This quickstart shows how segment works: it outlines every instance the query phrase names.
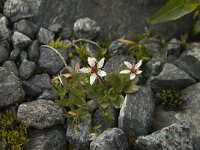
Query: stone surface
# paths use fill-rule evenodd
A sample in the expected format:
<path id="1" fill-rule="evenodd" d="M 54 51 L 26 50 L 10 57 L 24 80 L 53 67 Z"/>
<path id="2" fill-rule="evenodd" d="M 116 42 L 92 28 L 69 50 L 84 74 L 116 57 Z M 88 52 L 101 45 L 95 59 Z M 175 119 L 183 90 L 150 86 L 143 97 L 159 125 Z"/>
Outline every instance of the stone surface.
<path id="1" fill-rule="evenodd" d="M 53 92 L 54 91 L 44 90 L 42 94 L 38 97 L 38 99 L 42 99 L 55 100 L 55 93 Z"/>
<path id="2" fill-rule="evenodd" d="M 39 87 L 27 81 L 23 81 L 22 84 L 23 82 L 23 88 L 25 92 L 25 95 L 30 97 L 34 99 L 35 98 L 36 98 L 42 93 L 42 89 Z"/>
<path id="3" fill-rule="evenodd" d="M 34 127 L 38 129 L 42 129 L 46 128 L 51 127 L 58 124 L 62 124 L 64 123 L 63 112 L 62 108 L 53 102 L 48 100 L 39 99 L 31 102 L 29 102 L 23 103 L 19 105 L 17 113 L 18 116 L 23 123 L 29 126 Z"/>
<path id="4" fill-rule="evenodd" d="M 28 3 L 31 9 L 34 14 L 34 19 L 38 24 L 40 26 L 47 27 L 51 24 L 58 23 L 63 26 L 73 26 L 74 22 L 79 18 L 88 17 L 94 19 L 100 26 L 106 37 L 110 31 L 110 33 L 112 38 L 115 39 L 132 32 L 140 33 L 144 31 L 144 28 L 147 24 L 146 20 L 161 8 L 168 1 L 166 0 L 125 0 L 127 1 L 121 0 L 86 0 L 60 1 L 50 0 L 46 1 L 40 0 L 23 0 Z M 153 26 L 153 29 L 160 31 L 167 37 L 172 37 L 175 35 L 180 35 L 180 33 L 184 33 L 190 29 L 193 21 L 192 16 L 189 15 L 175 21 L 170 22 Z"/>
<path id="5" fill-rule="evenodd" d="M 61 37 L 63 39 L 70 39 L 72 37 L 73 33 L 73 29 L 70 27 L 64 27 L 60 33 L 59 32 L 59 37 Z"/>
<path id="6" fill-rule="evenodd" d="M 40 29 L 37 36 L 38 39 L 41 44 L 48 44 L 54 39 L 55 35 L 53 32 L 44 28 L 40 28 Z"/>
<path id="7" fill-rule="evenodd" d="M 57 23 L 58 24 L 54 24 L 48 27 L 48 29 L 56 34 L 60 33 L 62 30 L 62 26 L 61 25 Z"/>
<path id="8" fill-rule="evenodd" d="M 9 54 L 9 50 L 1 46 L 0 47 L 0 66 L 7 58 L 8 60 Z"/>
<path id="9" fill-rule="evenodd" d="M 86 102 L 88 103 L 87 104 L 88 106 L 90 111 L 92 112 L 98 108 L 98 105 L 96 101 L 94 100 L 90 100 Z"/>
<path id="10" fill-rule="evenodd" d="M 85 50 L 90 57 L 94 57 L 97 58 L 97 57 L 100 53 L 100 51 L 98 47 L 94 45 L 89 43 L 86 43 L 84 44 Z"/>
<path id="11" fill-rule="evenodd" d="M 25 59 L 24 59 L 21 64 L 19 68 L 19 77 L 23 80 L 25 80 L 29 78 L 33 75 L 36 68 L 36 64 L 33 62 L 29 61 Z"/>
<path id="12" fill-rule="evenodd" d="M 12 22 L 25 18 L 29 18 L 33 16 L 30 11 L 31 11 L 29 5 L 23 0 L 7 0 L 4 5 L 4 7 L 3 11 L 5 16 L 9 18 Z"/>
<path id="13" fill-rule="evenodd" d="M 20 61 L 21 62 L 25 60 L 27 60 L 28 56 L 27 52 L 23 50 L 24 51 L 20 51 L 19 59 Z"/>
<path id="14" fill-rule="evenodd" d="M 190 49 L 189 47 L 185 52 L 183 52 L 180 58 L 174 62 L 175 64 L 186 72 L 199 81 L 200 81 L 200 68 L 199 70 L 200 62 L 200 55 L 199 50 L 200 52 L 200 46 L 198 45 L 191 45 Z"/>
<path id="15" fill-rule="evenodd" d="M 38 65 L 41 70 L 44 70 L 53 75 L 57 73 L 61 70 L 64 65 L 62 60 L 57 53 L 52 50 L 48 48 L 40 48 L 40 56 L 38 61 Z"/>
<path id="16" fill-rule="evenodd" d="M 0 67 L 0 108 L 4 107 L 20 102 L 22 102 L 24 99 L 25 94 L 23 89 L 22 86 L 21 80 L 11 72 L 5 68 L 4 67 Z"/>
<path id="17" fill-rule="evenodd" d="M 17 49 L 12 50 L 9 58 L 11 58 L 9 59 L 15 62 L 19 56 L 20 54 L 20 49 L 17 48 Z"/>
<path id="18" fill-rule="evenodd" d="M 39 42 L 40 41 L 36 40 L 35 41 L 34 40 L 30 46 L 29 45 L 28 52 L 28 58 L 29 60 L 35 62 L 36 64 L 38 60 L 40 55 L 39 46 Z"/>
<path id="19" fill-rule="evenodd" d="M 88 120 L 84 122 L 80 122 L 77 126 L 78 126 L 78 128 L 74 128 L 74 127 L 70 121 L 68 119 L 68 123 L 66 135 L 68 141 L 73 148 L 78 149 L 89 149 L 89 135 L 91 131 L 91 118 L 88 119 Z"/>
<path id="20" fill-rule="evenodd" d="M 121 129 L 117 128 L 110 128 L 112 129 L 108 129 L 99 135 L 96 140 L 92 141 L 90 145 L 90 150 L 129 150 L 128 140 L 127 139 L 124 133 Z"/>
<path id="21" fill-rule="evenodd" d="M 179 123 L 181 124 L 174 123 L 174 124 L 161 130 L 146 136 L 142 136 L 137 139 L 136 142 L 136 147 L 140 150 L 147 150 L 145 149 L 152 150 L 167 150 L 165 149 L 172 150 L 193 150 L 192 140 L 191 135 L 190 129 L 190 125 L 186 123 Z"/>
<path id="22" fill-rule="evenodd" d="M 28 47 L 31 42 L 31 39 L 25 35 L 17 31 L 15 31 L 12 36 L 13 37 L 11 37 L 14 48 L 24 49 Z"/>
<path id="23" fill-rule="evenodd" d="M 1 16 L 3 17 L 0 17 L 0 41 L 3 40 L 7 39 L 10 35 L 10 29 L 8 27 L 8 23 L 9 25 L 7 18 L 5 16 Z"/>
<path id="24" fill-rule="evenodd" d="M 138 92 L 137 92 L 133 94 L 128 94 L 126 95 L 124 103 L 122 104 L 122 108 L 121 108 L 118 120 L 118 125 L 128 136 L 132 136 L 129 134 L 138 135 L 144 135 L 149 133 L 153 120 L 155 105 L 155 101 L 150 87 L 146 86 L 141 86 Z"/>
<path id="25" fill-rule="evenodd" d="M 33 76 L 27 81 L 39 87 L 44 90 L 52 89 L 50 88 L 52 87 L 51 84 L 50 76 L 47 74 L 37 74 Z"/>
<path id="26" fill-rule="evenodd" d="M 74 26 L 73 28 L 75 37 L 79 39 L 80 38 L 89 39 L 93 39 L 98 36 L 100 32 L 100 28 L 95 20 L 93 20 L 89 18 L 80 18 L 82 19 L 77 19 L 75 23 L 74 22 Z"/>
<path id="27" fill-rule="evenodd" d="M 16 76 L 18 76 L 18 72 L 16 64 L 12 61 L 8 60 L 10 61 L 5 61 L 2 66 L 3 67 L 5 67 L 9 72 L 13 72 Z"/>
<path id="28" fill-rule="evenodd" d="M 32 39 L 34 39 L 37 32 L 37 28 L 36 24 L 35 24 L 31 21 L 24 19 L 22 20 L 21 20 L 15 24 L 14 25 L 15 29 L 24 34 Z"/>
<path id="29" fill-rule="evenodd" d="M 180 41 L 175 38 L 174 38 L 170 40 L 167 45 L 167 49 L 168 55 L 173 55 L 177 57 L 180 55 L 181 49 L 181 41 Z"/>
<path id="30" fill-rule="evenodd" d="M 66 147 L 66 139 L 64 131 L 64 128 L 60 126 L 56 126 L 51 128 L 40 130 L 36 130 L 34 131 L 30 134 L 28 143 L 26 144 L 24 149 L 27 150 L 60 150 L 64 150 Z"/>
<path id="31" fill-rule="evenodd" d="M 195 83 L 196 82 L 192 77 L 182 70 L 174 65 L 170 63 L 165 63 L 162 70 L 159 75 L 154 77 L 150 82 L 150 86 L 156 91 L 160 91 L 160 90 L 168 88 L 168 89 L 172 88 L 174 89 L 178 89 L 180 90 L 186 87 Z"/>
<path id="32" fill-rule="evenodd" d="M 124 65 L 124 61 L 129 61 L 130 63 L 134 63 L 135 61 L 136 60 L 132 57 L 127 55 L 116 55 L 118 56 L 114 56 L 109 59 L 105 64 L 104 67 L 104 71 L 105 69 L 106 73 L 110 74 L 108 73 L 118 73 L 123 69 L 121 69 Z"/>

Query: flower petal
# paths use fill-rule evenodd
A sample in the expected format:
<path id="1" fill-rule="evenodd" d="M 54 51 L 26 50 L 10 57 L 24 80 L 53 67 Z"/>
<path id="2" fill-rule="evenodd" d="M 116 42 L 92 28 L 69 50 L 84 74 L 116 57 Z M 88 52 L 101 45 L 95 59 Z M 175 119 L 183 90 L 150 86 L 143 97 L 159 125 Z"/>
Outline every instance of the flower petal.
<path id="1" fill-rule="evenodd" d="M 120 71 L 120 74 L 126 74 L 130 73 L 130 70 L 124 70 Z"/>
<path id="2" fill-rule="evenodd" d="M 89 57 L 88 58 L 88 63 L 91 67 L 95 66 L 96 62 L 97 62 L 96 58 L 92 57 L 93 58 Z"/>
<path id="3" fill-rule="evenodd" d="M 106 76 L 106 72 L 102 70 L 99 70 L 97 74 L 101 77 L 102 77 Z"/>
<path id="4" fill-rule="evenodd" d="M 136 69 L 139 69 L 142 64 L 142 60 L 140 60 L 135 66 Z"/>
<path id="5" fill-rule="evenodd" d="M 91 72 L 91 68 L 87 67 L 84 67 L 80 69 L 80 72 L 85 73 L 90 73 Z"/>
<path id="6" fill-rule="evenodd" d="M 137 75 L 142 73 L 142 71 L 141 70 L 137 70 L 136 75 L 137 73 Z"/>
<path id="7" fill-rule="evenodd" d="M 130 80 L 132 80 L 137 76 L 135 74 L 130 74 Z"/>
<path id="8" fill-rule="evenodd" d="M 97 66 L 99 69 L 103 67 L 105 58 L 103 58 L 98 62 Z"/>
<path id="9" fill-rule="evenodd" d="M 93 73 L 92 75 L 91 73 L 90 80 L 90 84 L 92 85 L 94 83 L 97 76 L 97 75 Z"/>
<path id="10" fill-rule="evenodd" d="M 124 63 L 128 69 L 130 69 L 134 66 L 132 64 L 127 61 L 124 61 Z"/>

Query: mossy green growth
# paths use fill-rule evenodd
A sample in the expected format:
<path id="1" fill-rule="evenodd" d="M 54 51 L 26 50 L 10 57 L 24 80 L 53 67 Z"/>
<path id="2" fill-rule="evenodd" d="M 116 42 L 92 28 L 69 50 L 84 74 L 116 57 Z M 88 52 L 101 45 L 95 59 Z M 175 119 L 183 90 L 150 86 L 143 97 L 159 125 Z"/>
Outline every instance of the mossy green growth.
<path id="1" fill-rule="evenodd" d="M 0 113 L 0 138 L 2 142 L 2 146 L 1 149 L 4 150 L 23 150 L 24 144 L 27 143 L 28 139 L 28 135 L 27 137 L 28 131 L 28 127 L 25 125 L 20 123 L 19 119 L 16 114 L 13 111 L 9 110 L 8 110 L 4 113 Z"/>
<path id="2" fill-rule="evenodd" d="M 66 50 L 69 46 L 68 44 L 65 44 L 61 42 L 61 37 L 60 37 L 55 40 L 52 41 L 47 45 L 50 46 L 56 49 L 62 49 Z"/>
<path id="3" fill-rule="evenodd" d="M 180 108 L 181 103 L 182 105 L 184 101 L 181 97 L 181 95 L 179 91 L 175 89 L 165 89 L 163 90 L 162 90 L 160 95 L 160 99 L 163 105 L 169 107 L 170 109 L 174 109 L 173 110 L 178 108 L 179 106 Z"/>

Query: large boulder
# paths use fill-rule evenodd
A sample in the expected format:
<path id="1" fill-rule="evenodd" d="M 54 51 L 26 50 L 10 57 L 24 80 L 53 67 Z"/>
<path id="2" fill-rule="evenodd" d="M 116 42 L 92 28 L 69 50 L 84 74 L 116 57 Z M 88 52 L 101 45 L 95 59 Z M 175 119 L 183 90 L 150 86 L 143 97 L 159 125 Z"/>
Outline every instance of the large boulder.
<path id="1" fill-rule="evenodd" d="M 26 9 L 22 11 L 15 16 L 14 17 L 15 12 L 18 12 L 19 6 L 22 0 L 8 0 L 4 7 L 4 11 L 8 17 L 12 18 L 12 20 L 16 20 L 20 17 L 20 18 L 29 17 L 28 9 L 25 4 L 29 5 L 31 11 L 34 15 L 33 19 L 37 22 L 39 26 L 47 27 L 51 24 L 58 23 L 64 26 L 72 26 L 75 21 L 80 18 L 87 17 L 94 19 L 100 26 L 102 30 L 106 33 L 110 32 L 113 38 L 118 38 L 123 35 L 132 32 L 142 32 L 147 23 L 146 20 L 161 8 L 168 0 L 125 0 L 103 0 L 99 1 L 89 0 L 58 1 L 52 0 L 24 0 L 24 4 L 23 4 Z M 182 33 L 188 30 L 192 25 L 193 20 L 191 16 L 187 16 L 177 21 L 167 23 L 153 26 L 153 28 L 164 32 L 165 36 L 171 37 L 178 34 Z M 10 13 L 10 10 L 12 10 L 14 13 Z"/>

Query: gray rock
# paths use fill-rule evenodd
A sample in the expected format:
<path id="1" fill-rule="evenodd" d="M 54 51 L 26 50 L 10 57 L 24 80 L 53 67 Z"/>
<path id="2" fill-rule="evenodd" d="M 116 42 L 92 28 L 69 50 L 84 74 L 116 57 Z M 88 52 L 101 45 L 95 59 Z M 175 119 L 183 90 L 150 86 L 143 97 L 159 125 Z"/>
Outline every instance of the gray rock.
<path id="1" fill-rule="evenodd" d="M 90 100 L 86 102 L 88 103 L 87 104 L 88 106 L 90 111 L 92 112 L 98 108 L 98 105 L 96 101 L 94 100 Z"/>
<path id="2" fill-rule="evenodd" d="M 10 49 L 10 45 L 8 41 L 9 40 L 2 40 L 1 42 L 0 40 L 0 45 L 5 48 L 8 49 Z"/>
<path id="3" fill-rule="evenodd" d="M 163 89 L 171 89 L 169 88 L 178 89 L 180 90 L 186 87 L 195 83 L 196 82 L 192 77 L 182 70 L 174 65 L 169 63 L 165 63 L 162 70 L 158 76 L 156 76 L 150 81 L 150 85 L 155 91 L 159 91 Z"/>
<path id="4" fill-rule="evenodd" d="M 19 59 L 20 57 L 19 61 L 20 59 L 20 63 L 21 62 L 25 60 L 27 60 L 28 55 L 26 51 L 20 51 Z"/>
<path id="5" fill-rule="evenodd" d="M 172 125 L 161 130 L 146 136 L 142 136 L 137 139 L 136 142 L 136 147 L 141 150 L 147 150 L 145 149 L 152 150 L 167 150 L 165 149 L 172 150 L 193 150 L 192 140 L 191 135 L 190 129 L 190 125 L 186 123 L 182 123 L 180 124 L 174 123 Z"/>
<path id="6" fill-rule="evenodd" d="M 7 0 L 4 5 L 4 7 L 3 11 L 5 16 L 9 18 L 12 22 L 14 22 L 21 19 L 25 18 L 29 18 L 33 16 L 33 14 L 31 14 L 30 9 L 30 8 L 27 3 L 23 0 Z"/>
<path id="7" fill-rule="evenodd" d="M 121 69 L 124 65 L 124 61 L 129 61 L 131 63 L 135 63 L 135 59 L 133 57 L 126 55 L 116 55 L 118 56 L 114 56 L 109 59 L 104 66 L 104 71 L 105 69 L 106 73 L 110 74 L 111 73 L 118 73 L 122 70 Z"/>
<path id="8" fill-rule="evenodd" d="M 3 40 L 7 39 L 10 35 L 10 29 L 8 28 L 8 24 L 9 24 L 7 19 L 5 19 L 7 18 L 3 16 L 1 17 L 0 18 L 0 41 Z"/>
<path id="9" fill-rule="evenodd" d="M 19 56 L 20 54 L 20 49 L 17 48 L 17 49 L 12 50 L 10 55 L 9 59 L 15 62 Z"/>
<path id="10" fill-rule="evenodd" d="M 7 58 L 8 60 L 9 54 L 9 50 L 1 46 L 0 47 L 0 66 Z"/>
<path id="11" fill-rule="evenodd" d="M 100 51 L 98 47 L 94 45 L 89 43 L 86 43 L 84 44 L 85 50 L 90 57 L 95 57 L 96 58 L 100 53 Z"/>
<path id="12" fill-rule="evenodd" d="M 25 35 L 17 31 L 15 31 L 12 36 L 11 39 L 12 37 L 12 41 L 14 48 L 24 49 L 27 48 L 30 44 L 31 43 L 31 39 Z"/>
<path id="13" fill-rule="evenodd" d="M 14 25 L 15 29 L 24 34 L 32 39 L 34 39 L 37 32 L 37 28 L 36 24 L 35 24 L 31 21 L 24 19 L 22 20 L 21 20 Z"/>
<path id="14" fill-rule="evenodd" d="M 22 84 L 23 82 L 23 88 L 25 92 L 25 95 L 32 98 L 36 98 L 42 93 L 42 89 L 39 87 L 27 81 L 23 81 Z"/>
<path id="15" fill-rule="evenodd" d="M 14 73 L 10 72 L 5 68 L 4 67 L 0 67 L 0 108 L 4 107 L 20 102 L 22 102 L 24 99 L 25 94 L 23 89 L 22 86 L 21 80 L 16 76 L 15 77 Z"/>
<path id="16" fill-rule="evenodd" d="M 51 128 L 40 130 L 36 130 L 34 131 L 30 134 L 28 143 L 26 144 L 24 149 L 27 150 L 60 150 L 64 150 L 66 147 L 66 138 L 64 132 L 64 128 L 60 126 L 56 126 Z"/>
<path id="17" fill-rule="evenodd" d="M 25 80 L 29 78 L 33 75 L 36 68 L 36 64 L 33 62 L 29 61 L 25 59 L 24 59 L 21 64 L 19 68 L 19 77 L 23 80 Z"/>
<path id="18" fill-rule="evenodd" d="M 143 87 L 140 87 L 139 91 L 133 94 L 127 94 L 127 95 L 120 111 L 120 114 L 118 120 L 118 126 L 129 136 L 133 136 L 129 134 L 138 135 L 144 135 L 149 133 L 153 120 L 154 111 L 155 107 L 155 101 L 150 87 L 146 86 L 141 86 Z"/>
<path id="19" fill-rule="evenodd" d="M 40 28 L 40 29 L 37 36 L 38 39 L 41 44 L 48 44 L 54 39 L 55 35 L 53 32 L 44 28 Z"/>
<path id="20" fill-rule="evenodd" d="M 50 74 L 53 75 L 57 73 L 61 70 L 64 65 L 62 60 L 57 53 L 52 50 L 49 48 L 40 48 L 40 56 L 38 61 L 38 65 L 41 70 L 45 70 L 46 71 Z"/>
<path id="21" fill-rule="evenodd" d="M 147 62 L 144 66 L 144 69 L 143 74 L 145 77 L 156 76 L 160 73 L 164 64 L 164 60 L 157 58 L 152 58 L 151 60 Z"/>
<path id="22" fill-rule="evenodd" d="M 1 66 L 4 67 L 10 72 L 12 72 L 17 76 L 18 76 L 18 72 L 16 64 L 12 61 L 8 60 L 10 61 L 5 61 L 3 65 Z"/>
<path id="23" fill-rule="evenodd" d="M 62 26 L 60 24 L 56 23 L 57 24 L 54 24 L 48 27 L 48 29 L 56 34 L 60 33 L 62 30 Z"/>
<path id="24" fill-rule="evenodd" d="M 167 45 L 167 49 L 168 55 L 173 55 L 177 57 L 180 55 L 181 49 L 181 41 L 180 41 L 175 38 L 171 39 Z"/>
<path id="25" fill-rule="evenodd" d="M 29 126 L 34 127 L 38 129 L 42 129 L 46 128 L 51 127 L 58 124 L 62 124 L 64 123 L 63 112 L 62 108 L 53 102 L 48 100 L 39 99 L 31 102 L 29 102 L 23 103 L 19 105 L 17 114 L 20 119 L 22 122 L 23 123 Z"/>
<path id="26" fill-rule="evenodd" d="M 54 100 L 55 98 L 55 93 L 53 91 L 45 90 L 44 90 L 42 94 L 37 98 L 39 99 L 43 99 Z"/>
<path id="27" fill-rule="evenodd" d="M 96 140 L 92 141 L 90 145 L 90 150 L 129 150 L 128 140 L 127 139 L 124 133 L 121 129 L 117 128 L 110 128 L 112 129 L 108 129 L 98 136 Z"/>
<path id="28" fill-rule="evenodd" d="M 49 75 L 47 74 L 38 74 L 33 76 L 27 81 L 39 87 L 44 90 L 47 90 L 52 88 L 51 84 L 51 80 Z"/>
<path id="29" fill-rule="evenodd" d="M 4 11 L 3 10 L 4 4 L 6 0 L 0 0 L 0 12 Z M 1 140 L 0 142 L 0 147 L 1 145 Z"/>
<path id="30" fill-rule="evenodd" d="M 127 53 L 127 52 L 130 47 L 130 46 L 127 45 L 123 43 L 118 40 L 114 41 L 113 41 L 109 47 L 108 50 L 109 55 L 111 56 L 120 55 L 118 54 L 123 54 Z"/>
<path id="31" fill-rule="evenodd" d="M 200 47 L 193 45 L 192 47 L 188 49 L 183 53 L 179 59 L 174 62 L 175 64 L 186 72 L 199 81 L 200 81 L 200 68 L 199 70 L 200 62 L 200 57 L 199 50 L 200 52 Z"/>
<path id="32" fill-rule="evenodd" d="M 69 27 L 64 27 L 60 33 L 59 32 L 59 37 L 61 37 L 63 39 L 68 39 L 72 37 L 73 33 L 73 29 Z"/>
<path id="33" fill-rule="evenodd" d="M 68 119 L 68 123 L 66 135 L 68 141 L 73 148 L 78 149 L 89 149 L 89 137 L 91 130 L 91 118 L 89 118 L 89 120 L 84 122 L 80 122 L 77 126 L 78 126 L 78 128 L 74 128 L 74 127 L 70 121 Z"/>
<path id="34" fill-rule="evenodd" d="M 28 53 L 28 58 L 29 60 L 35 62 L 36 64 L 38 60 L 40 55 L 39 46 L 39 42 L 40 41 L 37 40 L 33 41 L 33 43 L 29 46 Z"/>
<path id="35" fill-rule="evenodd" d="M 74 24 L 73 31 L 74 29 L 74 34 L 76 37 L 77 38 L 92 39 L 93 39 L 98 36 L 100 32 L 100 28 L 97 23 L 97 22 L 89 18 L 80 18 L 82 19 L 77 19 L 75 23 Z"/>
<path id="36" fill-rule="evenodd" d="M 76 68 L 75 67 L 77 63 L 81 65 L 80 66 L 82 65 L 82 61 L 81 61 L 80 57 L 76 56 L 74 57 L 71 59 L 70 58 L 70 63 L 69 64 L 72 68 Z"/>

